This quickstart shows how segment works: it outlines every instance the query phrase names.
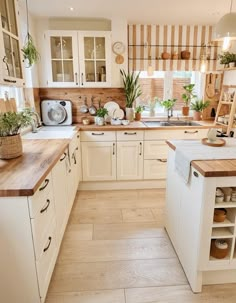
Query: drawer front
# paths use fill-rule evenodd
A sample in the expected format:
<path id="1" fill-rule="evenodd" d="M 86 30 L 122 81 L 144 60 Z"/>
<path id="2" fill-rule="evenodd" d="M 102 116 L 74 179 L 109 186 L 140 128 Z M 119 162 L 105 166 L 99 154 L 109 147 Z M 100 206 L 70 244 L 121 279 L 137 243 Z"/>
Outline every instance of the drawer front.
<path id="1" fill-rule="evenodd" d="M 144 159 L 167 159 L 168 151 L 168 145 L 164 142 L 166 141 L 144 141 Z"/>
<path id="2" fill-rule="evenodd" d="M 143 141 L 144 135 L 144 131 L 128 130 L 124 130 L 126 131 L 117 131 L 117 141 Z"/>
<path id="3" fill-rule="evenodd" d="M 167 166 L 166 162 L 161 162 L 167 160 L 144 160 L 144 178 L 145 180 L 158 179 L 165 179 L 167 174 Z"/>
<path id="4" fill-rule="evenodd" d="M 41 257 L 37 262 L 36 260 L 36 266 L 38 278 L 40 297 L 45 298 L 52 274 L 56 260 L 58 250 L 57 246 L 56 237 L 56 222 L 54 221 L 51 225 L 46 238 L 45 239 Z"/>
<path id="5" fill-rule="evenodd" d="M 99 131 L 81 131 L 81 141 L 100 141 L 100 142 L 105 141 L 115 141 L 116 139 L 116 133 L 113 131 L 101 131 L 97 130 Z"/>
<path id="6" fill-rule="evenodd" d="M 208 130 L 209 129 L 189 128 L 187 129 L 183 128 L 185 129 L 167 130 L 169 129 L 151 130 L 146 130 L 144 136 L 144 140 L 156 140 L 183 139 L 200 139 L 206 137 Z"/>
<path id="7" fill-rule="evenodd" d="M 31 218 L 35 218 L 40 210 L 44 207 L 45 201 L 48 197 L 51 190 L 52 192 L 52 179 L 51 172 L 50 172 L 43 181 L 36 192 L 33 196 L 28 198 L 29 200 L 29 206 L 30 216 Z"/>
<path id="8" fill-rule="evenodd" d="M 31 223 L 33 235 L 34 244 L 36 260 L 39 259 L 42 253 L 44 243 L 47 235 L 48 229 L 51 223 L 55 217 L 55 210 L 53 198 L 52 191 L 48 195 L 47 199 L 44 200 L 44 204 L 42 208 L 40 209 L 39 210 L 37 216 L 33 219 L 31 219 Z"/>

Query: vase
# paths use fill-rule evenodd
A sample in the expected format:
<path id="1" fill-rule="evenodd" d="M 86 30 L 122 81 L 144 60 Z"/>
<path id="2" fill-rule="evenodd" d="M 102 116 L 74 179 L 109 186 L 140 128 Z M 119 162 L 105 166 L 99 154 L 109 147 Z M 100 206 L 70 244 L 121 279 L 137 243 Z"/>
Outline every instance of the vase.
<path id="1" fill-rule="evenodd" d="M 141 119 L 141 113 L 135 113 L 135 119 L 136 121 L 140 121 Z"/>
<path id="2" fill-rule="evenodd" d="M 182 109 L 182 115 L 184 116 L 188 116 L 189 114 L 189 106 L 183 106 Z"/>
<path id="3" fill-rule="evenodd" d="M 193 120 L 196 121 L 200 121 L 201 119 L 201 112 L 194 111 L 193 116 Z"/>
<path id="4" fill-rule="evenodd" d="M 20 134 L 19 134 L 12 136 L 0 137 L 0 159 L 11 159 L 16 158 L 22 155 L 23 151 L 22 146 L 22 142 Z"/>
<path id="5" fill-rule="evenodd" d="M 134 121 L 134 109 L 132 108 L 126 108 L 126 119 L 130 121 L 130 122 Z"/>
<path id="6" fill-rule="evenodd" d="M 105 123 L 105 118 L 103 117 L 96 117 L 96 124 L 100 126 L 103 126 Z"/>

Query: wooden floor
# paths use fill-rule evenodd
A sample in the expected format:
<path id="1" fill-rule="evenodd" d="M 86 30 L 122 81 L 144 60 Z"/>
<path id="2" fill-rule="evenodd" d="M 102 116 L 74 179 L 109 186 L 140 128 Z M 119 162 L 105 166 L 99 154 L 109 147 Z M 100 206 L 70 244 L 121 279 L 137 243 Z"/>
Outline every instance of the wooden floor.
<path id="1" fill-rule="evenodd" d="M 46 303 L 155 303 L 159 302 L 166 303 L 195 303 L 218 302 L 231 303 L 236 302 L 236 285 L 228 285 L 205 286 L 201 294 L 192 294 L 184 273 L 163 227 L 164 215 L 165 194 L 164 190 L 153 190 L 105 191 L 98 192 L 84 191 L 78 193 L 64 238 L 49 289 Z"/>

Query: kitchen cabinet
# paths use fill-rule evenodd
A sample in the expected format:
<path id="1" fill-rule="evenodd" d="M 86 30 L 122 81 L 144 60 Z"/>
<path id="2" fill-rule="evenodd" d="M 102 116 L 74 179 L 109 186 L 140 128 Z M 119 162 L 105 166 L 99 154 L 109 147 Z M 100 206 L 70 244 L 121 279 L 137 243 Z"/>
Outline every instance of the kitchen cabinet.
<path id="1" fill-rule="evenodd" d="M 23 72 L 22 65 L 23 59 L 20 49 L 21 51 L 22 46 L 20 42 L 19 34 L 18 17 L 18 2 L 13 0 L 2 0 L 0 3 L 0 14 L 1 12 L 0 21 L 0 56 L 1 60 L 0 71 L 0 82 L 6 85 L 23 86 L 24 82 L 23 77 Z"/>
<path id="2" fill-rule="evenodd" d="M 111 36 L 110 32 L 97 32 L 91 31 L 87 32 L 79 31 L 47 31 L 45 35 L 47 50 L 47 57 L 45 58 L 48 68 L 48 75 L 47 84 L 51 87 L 109 87 L 111 84 L 111 52 L 110 48 L 111 44 Z"/>

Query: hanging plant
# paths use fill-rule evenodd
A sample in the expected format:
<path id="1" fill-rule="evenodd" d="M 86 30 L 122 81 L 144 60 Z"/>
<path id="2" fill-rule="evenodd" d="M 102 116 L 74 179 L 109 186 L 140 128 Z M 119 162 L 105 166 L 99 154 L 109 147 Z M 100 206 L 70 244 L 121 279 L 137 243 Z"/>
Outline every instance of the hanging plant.
<path id="1" fill-rule="evenodd" d="M 28 8 L 28 4 L 27 0 L 26 0 L 26 4 L 27 22 L 27 34 L 25 40 L 26 41 L 22 49 L 24 59 L 28 61 L 28 66 L 26 67 L 31 67 L 33 64 L 38 62 L 40 58 L 40 55 L 36 48 L 35 43 L 34 45 L 33 39 L 29 32 L 29 17 Z"/>

